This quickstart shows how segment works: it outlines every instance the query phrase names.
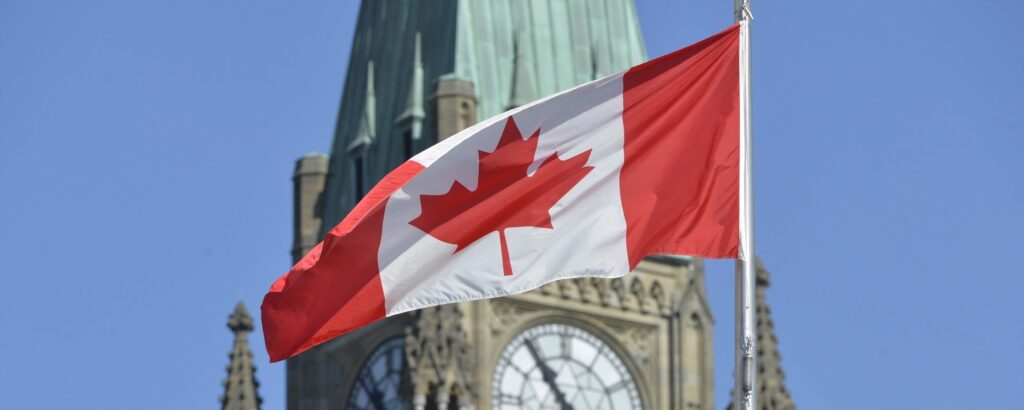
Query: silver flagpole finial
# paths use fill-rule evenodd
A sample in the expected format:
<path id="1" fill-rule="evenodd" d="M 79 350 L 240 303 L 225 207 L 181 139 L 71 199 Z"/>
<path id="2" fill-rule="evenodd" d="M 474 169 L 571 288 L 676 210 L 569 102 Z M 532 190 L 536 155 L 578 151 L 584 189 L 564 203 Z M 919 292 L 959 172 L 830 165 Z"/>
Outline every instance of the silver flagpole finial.
<path id="1" fill-rule="evenodd" d="M 742 21 L 752 21 L 754 18 L 750 6 L 750 0 L 736 0 L 735 14 L 735 18 L 737 22 Z"/>

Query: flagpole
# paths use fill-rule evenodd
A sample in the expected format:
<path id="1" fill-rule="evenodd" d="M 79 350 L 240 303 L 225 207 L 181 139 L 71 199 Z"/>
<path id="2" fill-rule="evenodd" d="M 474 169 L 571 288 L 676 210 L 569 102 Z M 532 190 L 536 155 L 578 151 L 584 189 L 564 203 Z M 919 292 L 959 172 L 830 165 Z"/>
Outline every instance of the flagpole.
<path id="1" fill-rule="evenodd" d="M 740 24 L 740 49 L 739 54 L 740 88 L 740 226 L 739 238 L 740 242 L 739 257 L 736 262 L 736 344 L 735 361 L 736 365 L 733 409 L 753 410 L 757 408 L 757 355 L 755 285 L 756 276 L 754 242 L 753 205 L 753 177 L 750 86 L 750 41 L 749 24 L 752 19 L 750 11 L 750 0 L 734 0 L 735 21 Z"/>

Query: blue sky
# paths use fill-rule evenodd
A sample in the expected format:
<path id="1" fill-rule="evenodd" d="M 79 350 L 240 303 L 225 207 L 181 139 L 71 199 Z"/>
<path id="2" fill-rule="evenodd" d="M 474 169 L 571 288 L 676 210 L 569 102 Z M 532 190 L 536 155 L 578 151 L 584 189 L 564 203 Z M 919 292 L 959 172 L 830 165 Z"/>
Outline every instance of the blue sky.
<path id="1" fill-rule="evenodd" d="M 355 1 L 0 1 L 0 270 L 5 292 L 0 301 L 0 408 L 180 409 L 217 407 L 231 337 L 224 324 L 236 300 L 244 300 L 254 312 L 271 282 L 289 267 L 292 165 L 301 154 L 329 149 L 357 8 Z M 1006 407 L 1024 385 L 1024 323 L 1020 319 L 1024 270 L 1014 258 L 1022 256 L 1024 149 L 1024 31 L 1019 21 L 1024 5 L 1010 1 L 938 2 L 755 0 L 753 36 L 757 235 L 759 252 L 774 275 L 769 295 L 791 392 L 802 409 L 973 409 Z M 637 1 L 649 56 L 659 55 L 711 35 L 731 23 L 731 1 Z M 716 408 L 724 407 L 731 382 L 732 263 L 710 260 L 707 274 L 716 322 Z M 267 363 L 258 331 L 253 344 L 267 409 L 284 408 L 284 367 Z"/>

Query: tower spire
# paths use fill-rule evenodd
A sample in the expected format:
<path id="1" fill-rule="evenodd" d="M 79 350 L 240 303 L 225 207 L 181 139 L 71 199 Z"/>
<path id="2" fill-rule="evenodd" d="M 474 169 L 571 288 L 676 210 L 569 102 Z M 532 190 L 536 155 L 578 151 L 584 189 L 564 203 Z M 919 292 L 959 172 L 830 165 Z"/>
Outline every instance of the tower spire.
<path id="1" fill-rule="evenodd" d="M 758 354 L 759 366 L 756 389 L 759 393 L 758 401 L 759 409 L 774 410 L 795 410 L 796 407 L 785 384 L 785 373 L 781 365 L 781 355 L 778 349 L 778 343 L 774 330 L 774 325 L 771 315 L 771 311 L 766 300 L 766 288 L 770 286 L 770 275 L 760 258 L 756 258 L 756 305 L 757 319 L 756 336 L 758 340 Z M 734 405 L 730 402 L 726 409 L 735 409 Z"/>
<path id="2" fill-rule="evenodd" d="M 398 122 L 402 122 L 409 121 L 409 128 L 412 140 L 419 140 L 422 133 L 422 124 L 425 114 L 423 98 L 424 86 L 424 71 L 422 62 L 421 47 L 421 36 L 419 32 L 416 32 L 415 37 L 413 73 L 405 111 L 398 117 Z"/>
<path id="3" fill-rule="evenodd" d="M 530 41 L 529 32 L 524 29 L 516 30 L 516 35 L 514 43 L 514 58 L 512 92 L 508 109 L 515 108 L 529 103 L 536 99 L 534 88 L 534 78 L 532 57 L 532 50 L 530 47 Z"/>
<path id="4" fill-rule="evenodd" d="M 347 151 L 352 155 L 357 156 L 367 149 L 376 136 L 376 97 L 374 81 L 374 69 L 373 60 L 367 62 L 367 72 L 365 101 L 363 109 L 363 115 L 361 116 L 356 138 L 347 146 Z"/>
<path id="5" fill-rule="evenodd" d="M 253 329 L 253 321 L 244 304 L 240 301 L 231 315 L 227 323 L 228 328 L 234 333 L 234 342 L 232 350 L 229 355 L 229 363 L 226 368 L 227 376 L 223 382 L 224 392 L 220 399 L 222 404 L 222 410 L 259 410 L 262 400 L 257 393 L 259 384 L 255 377 L 255 369 L 248 341 L 248 335 Z"/>

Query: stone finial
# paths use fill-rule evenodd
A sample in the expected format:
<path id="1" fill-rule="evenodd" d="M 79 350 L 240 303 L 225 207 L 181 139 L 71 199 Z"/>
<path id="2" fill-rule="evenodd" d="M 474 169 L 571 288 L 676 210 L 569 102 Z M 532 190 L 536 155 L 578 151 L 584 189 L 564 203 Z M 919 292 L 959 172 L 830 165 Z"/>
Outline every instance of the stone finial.
<path id="1" fill-rule="evenodd" d="M 239 333 L 246 333 L 251 332 L 254 328 L 252 319 L 247 310 L 243 302 L 239 302 L 236 306 L 235 310 L 229 317 L 227 324 L 228 328 L 238 336 Z"/>
<path id="2" fill-rule="evenodd" d="M 259 384 L 255 377 L 255 368 L 248 342 L 248 334 L 254 329 L 253 320 L 243 303 L 239 301 L 234 311 L 229 317 L 227 324 L 228 328 L 234 333 L 234 344 L 229 356 L 229 363 L 227 367 L 227 378 L 223 381 L 224 393 L 220 399 L 222 406 L 222 410 L 259 410 L 262 400 L 257 393 Z"/>
<path id="3" fill-rule="evenodd" d="M 770 284 L 770 276 L 759 257 L 756 261 L 756 296 L 758 355 L 758 371 L 756 388 L 759 393 L 758 404 L 761 410 L 795 410 L 796 407 L 785 384 L 785 373 L 781 365 L 781 356 L 779 350 L 770 308 L 766 302 L 765 291 Z M 736 409 L 731 401 L 726 409 Z"/>
<path id="4" fill-rule="evenodd" d="M 374 82 L 374 68 L 373 61 L 369 60 L 367 66 L 367 73 L 365 102 L 356 137 L 346 148 L 347 152 L 354 156 L 359 156 L 366 150 L 373 141 L 376 136 L 376 98 Z"/>

